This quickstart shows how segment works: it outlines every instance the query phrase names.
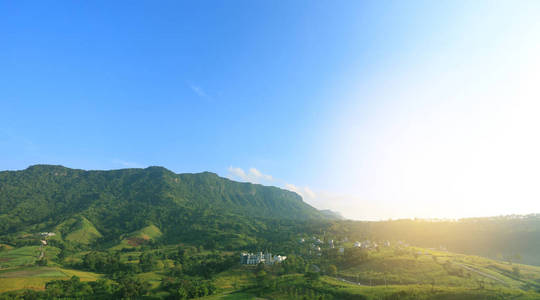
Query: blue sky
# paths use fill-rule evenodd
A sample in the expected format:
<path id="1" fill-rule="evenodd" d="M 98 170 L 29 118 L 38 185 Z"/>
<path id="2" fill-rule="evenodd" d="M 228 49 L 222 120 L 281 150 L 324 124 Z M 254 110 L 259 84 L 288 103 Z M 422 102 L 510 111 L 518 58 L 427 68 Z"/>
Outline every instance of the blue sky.
<path id="1" fill-rule="evenodd" d="M 32 164 L 47 163 L 86 169 L 111 169 L 160 165 L 177 172 L 211 171 L 235 179 L 285 187 L 301 193 L 308 202 L 320 208 L 332 208 L 351 218 L 370 219 L 409 217 L 453 217 L 540 212 L 537 188 L 540 147 L 534 136 L 540 125 L 536 117 L 540 111 L 537 86 L 540 43 L 539 3 L 534 1 L 289 1 L 122 1 L 62 2 L 0 2 L 0 169 L 23 169 Z"/>

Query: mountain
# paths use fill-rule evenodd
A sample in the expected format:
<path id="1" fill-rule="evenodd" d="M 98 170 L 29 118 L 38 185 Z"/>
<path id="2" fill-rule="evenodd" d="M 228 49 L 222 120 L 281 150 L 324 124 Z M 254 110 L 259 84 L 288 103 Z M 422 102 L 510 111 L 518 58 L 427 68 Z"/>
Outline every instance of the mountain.
<path id="1" fill-rule="evenodd" d="M 143 169 L 125 169 L 106 171 L 87 171 L 51 165 L 36 165 L 20 171 L 0 171 L 0 232 L 4 235 L 52 230 L 59 231 L 65 240 L 86 245 L 99 240 L 106 241 L 119 240 L 124 236 L 150 226 L 155 226 L 169 240 L 200 240 L 225 239 L 239 247 L 243 246 L 249 235 L 269 230 L 269 223 L 296 222 L 325 219 L 327 215 L 305 203 L 299 195 L 287 190 L 256 184 L 236 182 L 209 172 L 190 174 L 176 174 L 162 167 L 150 167 Z"/>
<path id="2" fill-rule="evenodd" d="M 339 212 L 333 211 L 329 209 L 324 209 L 326 210 L 320 210 L 321 214 L 322 214 L 328 218 L 332 219 L 341 220 L 345 220 L 345 219 Z"/>

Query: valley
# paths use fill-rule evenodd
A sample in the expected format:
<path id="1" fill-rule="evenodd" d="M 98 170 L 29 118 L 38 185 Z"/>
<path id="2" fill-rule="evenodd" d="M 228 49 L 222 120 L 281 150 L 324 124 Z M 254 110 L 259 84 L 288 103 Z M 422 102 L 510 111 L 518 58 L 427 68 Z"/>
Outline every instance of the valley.
<path id="1" fill-rule="evenodd" d="M 407 220 L 368 222 L 344 220 L 319 211 L 305 203 L 297 194 L 276 188 L 231 181 L 210 173 L 176 174 L 163 168 L 131 169 L 111 171 L 84 171 L 55 166 L 34 166 L 22 171 L 0 173 L 0 219 L 10 221 L 2 224 L 0 239 L 0 299 L 46 299 L 62 297 L 88 299 L 347 299 L 540 299 L 540 266 L 535 266 L 536 258 L 529 254 L 539 249 L 522 239 L 539 234 L 540 219 L 536 216 L 454 221 Z M 482 247 L 475 247 L 474 238 L 492 236 L 494 246 L 488 254 Z M 249 259 L 246 253 L 275 253 L 265 264 L 255 256 Z M 495 245 L 514 240 L 511 249 Z M 501 251 L 500 259 L 488 257 L 494 251 Z M 458 233 L 467 231 L 467 237 Z"/>

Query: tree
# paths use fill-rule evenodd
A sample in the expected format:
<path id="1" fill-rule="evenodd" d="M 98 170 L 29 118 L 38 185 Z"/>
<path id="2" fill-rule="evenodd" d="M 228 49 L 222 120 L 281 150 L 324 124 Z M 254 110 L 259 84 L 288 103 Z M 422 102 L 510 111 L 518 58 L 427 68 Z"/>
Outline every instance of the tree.
<path id="1" fill-rule="evenodd" d="M 337 267 L 334 265 L 329 265 L 327 269 L 327 271 L 328 275 L 332 276 L 336 276 L 337 274 Z"/>
<path id="2" fill-rule="evenodd" d="M 304 277 L 309 281 L 307 282 L 311 282 L 319 280 L 320 276 L 321 275 L 317 272 L 310 272 L 312 271 L 304 273 Z"/>
<path id="3" fill-rule="evenodd" d="M 344 263 L 348 266 L 355 266 L 360 264 L 364 262 L 368 259 L 368 254 L 366 250 L 358 248 L 350 248 L 345 252 L 344 259 Z"/>
<path id="4" fill-rule="evenodd" d="M 47 266 L 48 264 L 48 260 L 46 258 L 42 258 L 38 260 L 36 260 L 35 264 L 39 266 Z"/>
<path id="5" fill-rule="evenodd" d="M 112 284 L 109 280 L 103 279 L 98 279 L 94 284 L 93 288 L 95 296 L 96 295 L 112 295 L 114 294 L 116 290 L 116 286 Z"/>
<path id="6" fill-rule="evenodd" d="M 139 265 L 141 268 L 143 272 L 147 272 L 157 267 L 157 260 L 155 256 L 152 253 L 148 252 L 144 252 L 140 255 L 139 260 Z"/>
<path id="7" fill-rule="evenodd" d="M 119 295 L 123 298 L 137 298 L 142 296 L 146 294 L 150 287 L 150 284 L 147 282 L 135 277 L 124 277 L 119 279 L 120 288 L 119 291 Z"/>
<path id="8" fill-rule="evenodd" d="M 257 272 L 256 277 L 257 284 L 260 288 L 261 287 L 265 288 L 269 286 L 269 279 L 270 279 L 268 275 L 265 270 L 261 270 Z"/>

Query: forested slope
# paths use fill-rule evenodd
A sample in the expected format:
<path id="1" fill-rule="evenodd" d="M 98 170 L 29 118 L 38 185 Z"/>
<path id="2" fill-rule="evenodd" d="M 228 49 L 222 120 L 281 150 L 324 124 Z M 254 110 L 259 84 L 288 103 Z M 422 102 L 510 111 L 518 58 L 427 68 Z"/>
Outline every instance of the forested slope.
<path id="1" fill-rule="evenodd" d="M 87 171 L 48 165 L 36 165 L 21 171 L 0 171 L 0 235 L 8 235 L 23 231 L 32 232 L 52 230 L 69 219 L 84 217 L 107 241 L 151 225 L 157 226 L 169 240 L 188 240 L 199 239 L 207 242 L 214 237 L 222 239 L 249 241 L 249 236 L 267 228 L 269 224 L 324 219 L 328 218 L 302 200 L 298 194 L 282 189 L 255 184 L 236 182 L 208 172 L 193 174 L 176 174 L 162 167 L 151 167 L 144 169 L 126 169 L 106 171 Z"/>

